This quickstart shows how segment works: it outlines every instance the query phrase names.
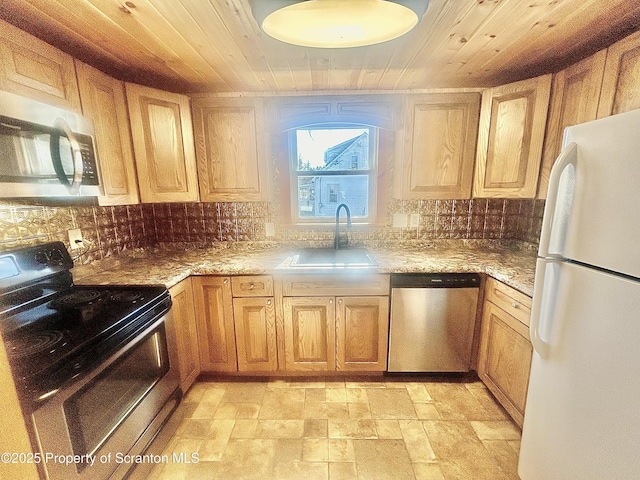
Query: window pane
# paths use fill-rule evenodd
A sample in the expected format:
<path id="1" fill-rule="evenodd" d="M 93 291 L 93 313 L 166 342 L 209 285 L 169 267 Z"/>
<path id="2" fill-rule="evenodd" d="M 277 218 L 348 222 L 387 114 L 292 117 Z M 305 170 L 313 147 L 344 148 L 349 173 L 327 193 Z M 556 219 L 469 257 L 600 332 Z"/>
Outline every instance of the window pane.
<path id="1" fill-rule="evenodd" d="M 349 208 L 353 218 L 368 217 L 369 193 L 369 175 L 322 175 L 310 176 L 298 176 L 298 214 L 300 218 L 334 217 L 338 204 L 345 203 Z"/>
<path id="2" fill-rule="evenodd" d="M 296 169 L 300 171 L 319 170 L 327 171 L 336 170 L 366 170 L 370 168 L 369 149 L 369 143 L 370 133 L 368 128 L 337 128 L 333 129 L 296 129 L 297 162 Z"/>

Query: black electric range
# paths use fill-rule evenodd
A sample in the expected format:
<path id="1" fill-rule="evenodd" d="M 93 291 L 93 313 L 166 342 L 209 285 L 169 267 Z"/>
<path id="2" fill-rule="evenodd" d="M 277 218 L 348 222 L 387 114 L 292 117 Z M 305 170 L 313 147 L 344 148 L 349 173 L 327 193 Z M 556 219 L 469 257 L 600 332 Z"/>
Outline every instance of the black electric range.
<path id="1" fill-rule="evenodd" d="M 20 398 L 26 410 L 32 410 L 67 385 L 85 375 L 145 329 L 156 319 L 170 309 L 172 301 L 165 286 L 74 286 L 71 271 L 73 263 L 63 243 L 55 242 L 8 252 L 0 253 L 0 329 Z"/>

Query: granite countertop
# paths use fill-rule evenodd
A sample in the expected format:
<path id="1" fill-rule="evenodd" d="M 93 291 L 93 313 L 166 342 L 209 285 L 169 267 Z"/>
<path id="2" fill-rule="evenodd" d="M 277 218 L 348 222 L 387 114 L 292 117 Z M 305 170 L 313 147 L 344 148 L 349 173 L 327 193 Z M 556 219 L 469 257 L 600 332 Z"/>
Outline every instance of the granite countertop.
<path id="1" fill-rule="evenodd" d="M 291 267 L 292 259 L 300 247 L 266 242 L 247 242 L 243 243 L 223 243 L 205 247 L 179 244 L 166 244 L 156 248 L 126 252 L 118 256 L 85 265 L 74 267 L 72 271 L 75 283 L 88 285 L 123 284 L 139 285 L 146 284 L 160 284 L 171 287 L 191 275 L 295 274 L 308 273 L 345 273 L 345 269 L 322 268 L 322 269 Z M 366 248 L 379 265 L 365 269 L 369 273 L 430 273 L 463 272 L 486 273 L 528 295 L 532 296 L 536 254 L 535 249 L 529 244 L 488 241 L 447 240 L 438 242 L 420 242 L 370 247 Z"/>

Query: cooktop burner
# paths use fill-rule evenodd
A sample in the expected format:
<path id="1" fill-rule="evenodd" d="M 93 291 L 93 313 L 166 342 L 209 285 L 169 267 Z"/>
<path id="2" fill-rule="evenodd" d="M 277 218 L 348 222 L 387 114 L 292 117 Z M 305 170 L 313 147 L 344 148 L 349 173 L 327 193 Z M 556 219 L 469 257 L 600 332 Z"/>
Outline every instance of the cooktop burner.
<path id="1" fill-rule="evenodd" d="M 44 352 L 50 352 L 56 349 L 59 343 L 64 346 L 65 333 L 61 331 L 49 331 L 41 332 L 34 335 L 23 338 L 7 339 L 5 343 L 8 355 L 13 358 L 22 358 L 27 357 Z"/>
<path id="2" fill-rule="evenodd" d="M 96 290 L 78 290 L 66 294 L 57 298 L 51 302 L 51 307 L 59 309 L 69 308 L 89 303 L 99 298 L 104 292 Z"/>

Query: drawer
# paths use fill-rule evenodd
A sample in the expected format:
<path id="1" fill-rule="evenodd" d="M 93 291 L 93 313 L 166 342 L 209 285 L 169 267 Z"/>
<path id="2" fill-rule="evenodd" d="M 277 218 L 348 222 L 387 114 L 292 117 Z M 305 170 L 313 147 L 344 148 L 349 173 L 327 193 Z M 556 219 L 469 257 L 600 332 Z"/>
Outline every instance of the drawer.
<path id="1" fill-rule="evenodd" d="M 513 288 L 490 277 L 488 277 L 486 284 L 485 295 L 485 299 L 491 302 L 511 315 L 527 326 L 529 326 L 530 321 L 532 300 L 530 297 L 518 291 Z"/>
<path id="2" fill-rule="evenodd" d="M 283 277 L 283 296 L 321 296 L 325 295 L 336 296 L 388 295 L 389 291 L 390 279 L 389 275 L 355 275 L 294 275 Z"/>
<path id="3" fill-rule="evenodd" d="M 232 297 L 256 297 L 273 296 L 273 278 L 268 275 L 255 275 L 253 276 L 239 276 L 231 277 L 231 281 Z"/>

